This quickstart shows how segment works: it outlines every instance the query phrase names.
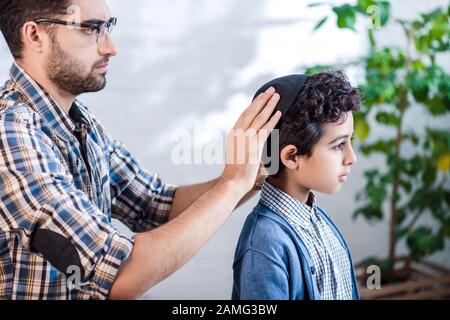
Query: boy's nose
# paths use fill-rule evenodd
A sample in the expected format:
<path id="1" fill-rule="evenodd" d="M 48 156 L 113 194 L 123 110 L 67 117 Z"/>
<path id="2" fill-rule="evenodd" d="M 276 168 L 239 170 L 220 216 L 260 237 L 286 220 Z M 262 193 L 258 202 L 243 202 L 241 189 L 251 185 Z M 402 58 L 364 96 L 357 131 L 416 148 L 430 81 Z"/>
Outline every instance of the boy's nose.
<path id="1" fill-rule="evenodd" d="M 349 166 L 351 165 L 355 165 L 358 161 L 356 154 L 354 152 L 353 148 L 351 147 L 347 156 L 345 159 L 345 165 Z"/>

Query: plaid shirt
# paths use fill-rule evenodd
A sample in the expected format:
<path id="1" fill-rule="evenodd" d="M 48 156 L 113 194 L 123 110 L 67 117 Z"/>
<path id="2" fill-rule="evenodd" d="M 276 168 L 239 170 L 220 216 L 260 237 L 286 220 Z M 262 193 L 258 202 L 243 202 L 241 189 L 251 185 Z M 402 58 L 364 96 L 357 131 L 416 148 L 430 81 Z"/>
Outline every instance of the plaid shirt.
<path id="1" fill-rule="evenodd" d="M 312 192 L 309 195 L 307 204 L 303 203 L 286 193 L 276 188 L 267 182 L 263 186 L 261 196 L 261 203 L 280 215 L 284 217 L 295 230 L 303 241 L 312 259 L 315 270 L 313 277 L 323 300 L 352 300 L 352 277 L 351 273 L 352 267 L 347 252 L 327 223 L 320 216 L 316 209 L 315 196 Z"/>
<path id="2" fill-rule="evenodd" d="M 123 145 L 111 139 L 90 112 L 79 101 L 75 101 L 71 113 L 78 118 L 77 123 L 58 106 L 55 100 L 14 62 L 10 72 L 11 79 L 0 89 L 0 299 L 107 299 L 120 264 L 130 255 L 134 240 L 119 233 L 111 222 L 111 218 L 117 218 L 135 232 L 144 232 L 167 222 L 176 187 L 162 182 L 159 177 L 144 171 Z M 70 276 L 74 275 L 73 270 L 79 270 L 79 283 L 69 283 Z M 77 285 L 74 289 L 70 284 Z"/>

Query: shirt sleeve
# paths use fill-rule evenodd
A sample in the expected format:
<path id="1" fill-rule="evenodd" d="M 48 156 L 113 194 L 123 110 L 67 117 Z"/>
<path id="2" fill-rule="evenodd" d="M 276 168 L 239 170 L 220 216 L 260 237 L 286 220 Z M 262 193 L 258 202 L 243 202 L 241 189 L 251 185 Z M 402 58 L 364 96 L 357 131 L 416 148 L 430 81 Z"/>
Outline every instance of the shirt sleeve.
<path id="1" fill-rule="evenodd" d="M 87 196 L 75 187 L 72 175 L 66 169 L 62 155 L 45 130 L 35 124 L 39 122 L 38 115 L 33 115 L 34 119 L 27 119 L 8 112 L 0 123 L 0 187 L 2 198 L 0 202 L 1 216 L 10 231 L 18 235 L 23 249 L 42 256 L 60 272 L 67 275 L 68 267 L 78 267 L 81 273 L 82 286 L 78 289 L 94 299 L 103 299 L 107 298 L 121 263 L 127 259 L 133 247 L 133 240 L 119 233 L 115 227 L 111 225 L 107 216 L 89 202 Z M 26 278 L 20 280 L 26 283 Z M 39 268 L 43 266 L 33 266 Z"/>
<path id="2" fill-rule="evenodd" d="M 169 220 L 169 214 L 171 210 L 174 196 L 177 188 L 175 185 L 166 183 L 156 174 L 151 174 L 142 168 L 138 161 L 133 157 L 123 144 L 108 137 L 107 137 L 110 159 L 110 176 L 111 184 L 112 216 L 123 222 L 126 225 L 134 232 L 143 232 L 148 231 L 165 223 Z"/>
<path id="3" fill-rule="evenodd" d="M 254 249 L 250 248 L 243 255 L 234 265 L 234 278 L 233 299 L 246 300 L 289 300 L 289 286 L 288 275 L 284 267 L 276 261 L 268 256 L 264 253 Z"/>

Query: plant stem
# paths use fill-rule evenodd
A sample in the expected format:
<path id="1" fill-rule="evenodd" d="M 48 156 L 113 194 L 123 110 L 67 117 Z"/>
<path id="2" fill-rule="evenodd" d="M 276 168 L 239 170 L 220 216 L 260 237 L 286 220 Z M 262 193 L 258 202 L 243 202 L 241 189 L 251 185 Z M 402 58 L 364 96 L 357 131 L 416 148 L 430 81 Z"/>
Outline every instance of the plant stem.
<path id="1" fill-rule="evenodd" d="M 396 253 L 396 249 L 397 241 L 396 232 L 398 221 L 397 194 L 398 195 L 400 184 L 400 179 L 399 166 L 401 146 L 403 137 L 402 128 L 405 110 L 408 106 L 408 94 L 407 85 L 405 85 L 404 90 L 401 94 L 399 100 L 399 104 L 398 104 L 400 112 L 399 119 L 399 124 L 396 131 L 396 137 L 395 154 L 393 178 L 393 185 L 391 199 L 391 216 L 390 227 L 389 250 L 389 257 L 390 261 L 394 261 Z M 407 77 L 412 65 L 412 59 L 413 51 L 412 53 L 413 32 L 405 27 L 404 28 L 407 38 L 407 57 L 405 78 Z"/>
<path id="2" fill-rule="evenodd" d="M 395 251 L 397 242 L 396 235 L 396 230 L 398 222 L 398 218 L 397 201 L 396 197 L 399 190 L 400 182 L 399 174 L 398 170 L 399 166 L 401 144 L 402 140 L 402 126 L 404 111 L 407 105 L 407 97 L 404 92 L 400 98 L 399 106 L 400 110 L 399 124 L 397 128 L 396 140 L 395 153 L 394 170 L 393 175 L 393 185 L 391 199 L 391 217 L 390 226 L 389 257 L 390 261 L 394 261 L 395 257 Z"/>
<path id="3" fill-rule="evenodd" d="M 411 222 L 408 226 L 408 232 L 412 231 L 412 229 L 417 222 L 421 215 L 422 215 L 424 211 L 420 211 L 416 213 Z"/>

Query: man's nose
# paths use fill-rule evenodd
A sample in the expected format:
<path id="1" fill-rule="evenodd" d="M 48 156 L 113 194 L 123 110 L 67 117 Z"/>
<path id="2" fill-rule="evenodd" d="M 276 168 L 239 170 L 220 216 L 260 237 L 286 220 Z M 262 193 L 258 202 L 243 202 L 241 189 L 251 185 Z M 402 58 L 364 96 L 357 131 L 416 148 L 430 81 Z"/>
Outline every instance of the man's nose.
<path id="1" fill-rule="evenodd" d="M 98 51 L 100 55 L 105 56 L 116 56 L 117 54 L 117 48 L 113 41 L 112 40 L 111 36 L 107 33 L 106 33 L 104 38 L 102 42 L 98 44 Z"/>

